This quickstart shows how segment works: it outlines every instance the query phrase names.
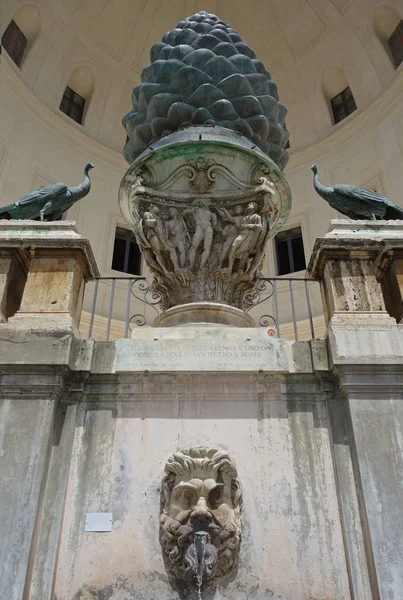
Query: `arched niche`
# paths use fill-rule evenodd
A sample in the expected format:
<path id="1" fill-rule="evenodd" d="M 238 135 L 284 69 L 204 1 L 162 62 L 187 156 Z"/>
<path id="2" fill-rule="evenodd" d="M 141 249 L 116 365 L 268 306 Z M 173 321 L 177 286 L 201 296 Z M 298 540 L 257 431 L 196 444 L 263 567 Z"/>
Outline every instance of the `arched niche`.
<path id="1" fill-rule="evenodd" d="M 374 11 L 374 27 L 375 33 L 384 48 L 390 59 L 394 68 L 397 68 L 403 60 L 403 52 L 400 52 L 400 55 L 391 49 L 391 43 L 393 44 L 394 37 L 399 37 L 399 35 L 392 37 L 400 25 L 403 33 L 402 19 L 398 12 L 394 8 L 387 6 L 379 6 Z"/>
<path id="2" fill-rule="evenodd" d="M 60 105 L 60 110 L 77 122 L 83 124 L 90 102 L 94 90 L 95 82 L 94 75 L 92 69 L 88 66 L 79 66 L 71 73 L 66 85 Z"/>
<path id="3" fill-rule="evenodd" d="M 17 10 L 2 36 L 2 44 L 7 52 L 18 66 L 21 68 L 29 52 L 38 36 L 40 29 L 40 15 L 39 10 L 36 6 L 30 5 L 24 5 Z"/>
<path id="4" fill-rule="evenodd" d="M 332 121 L 335 124 L 339 122 L 356 110 L 356 104 L 348 81 L 344 71 L 340 66 L 325 66 L 322 72 L 322 91 L 326 100 Z"/>

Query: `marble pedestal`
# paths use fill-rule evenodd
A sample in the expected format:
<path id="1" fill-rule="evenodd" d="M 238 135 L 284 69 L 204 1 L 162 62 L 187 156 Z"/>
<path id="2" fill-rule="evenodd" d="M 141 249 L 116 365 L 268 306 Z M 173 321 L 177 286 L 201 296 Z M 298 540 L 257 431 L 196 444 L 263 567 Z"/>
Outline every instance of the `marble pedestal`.
<path id="1" fill-rule="evenodd" d="M 197 126 L 182 130 L 163 137 L 142 153 L 133 163 L 123 177 L 119 192 L 119 199 L 122 215 L 132 228 L 153 278 L 151 289 L 161 300 L 160 305 L 166 313 L 161 316 L 161 322 L 168 326 L 207 322 L 226 325 L 251 326 L 253 321 L 241 314 L 256 293 L 257 276 L 262 267 L 266 243 L 282 228 L 291 208 L 291 193 L 286 178 L 276 164 L 253 143 L 241 135 L 219 126 L 209 128 Z"/>
<path id="2" fill-rule="evenodd" d="M 187 304 L 175 306 L 163 312 L 159 316 L 154 322 L 153 327 L 169 327 L 198 326 L 203 327 L 215 324 L 222 326 L 245 327 L 254 327 L 255 323 L 251 316 L 239 309 L 226 304 L 205 302 L 196 302 Z"/>
<path id="3" fill-rule="evenodd" d="M 41 330 L 74 332 L 77 336 L 84 291 L 84 281 L 86 277 L 99 275 L 90 244 L 78 234 L 75 223 L 69 221 L 43 222 L 24 220 L 0 220 L 0 320 L 7 321 L 20 331 Z"/>

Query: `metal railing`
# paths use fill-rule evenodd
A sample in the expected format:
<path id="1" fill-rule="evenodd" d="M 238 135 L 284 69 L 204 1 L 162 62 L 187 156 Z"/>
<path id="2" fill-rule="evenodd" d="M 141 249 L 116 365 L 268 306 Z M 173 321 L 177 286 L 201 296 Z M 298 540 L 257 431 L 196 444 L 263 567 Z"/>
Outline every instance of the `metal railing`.
<path id="1" fill-rule="evenodd" d="M 245 299 L 245 312 L 248 313 L 254 308 L 272 299 L 274 311 L 274 315 L 266 314 L 259 316 L 259 326 L 266 327 L 272 324 L 276 329 L 277 336 L 281 337 L 281 323 L 279 303 L 279 296 L 278 285 L 282 285 L 286 282 L 288 286 L 288 290 L 291 310 L 291 319 L 296 342 L 299 338 L 298 329 L 298 323 L 301 319 L 301 314 L 297 314 L 294 283 L 299 282 L 303 283 L 303 293 L 306 306 L 306 316 L 309 324 L 310 334 L 311 338 L 315 338 L 315 331 L 311 300 L 309 286 L 312 282 L 319 283 L 316 279 L 294 277 L 296 278 L 284 277 L 266 278 L 260 277 L 257 281 L 255 288 L 255 294 L 248 294 Z"/>
<path id="2" fill-rule="evenodd" d="M 138 326 L 143 326 L 147 324 L 147 320 L 145 314 L 140 312 L 135 312 L 131 314 L 133 301 L 137 300 L 140 304 L 133 307 L 138 309 L 143 305 L 153 308 L 157 316 L 161 313 L 156 307 L 160 301 L 160 297 L 149 289 L 151 285 L 144 276 L 135 276 L 131 277 L 109 277 L 87 278 L 86 284 L 94 283 L 88 331 L 86 338 L 93 338 L 94 324 L 97 316 L 101 318 L 106 318 L 106 331 L 105 340 L 109 341 L 111 332 L 111 328 L 113 321 L 124 322 L 124 332 L 122 337 L 128 337 L 133 325 Z M 122 302 L 115 302 L 115 294 L 117 286 L 117 281 L 120 289 L 126 289 L 126 298 L 124 304 L 124 311 L 122 312 Z M 108 297 L 108 306 L 107 315 L 104 315 L 103 308 L 97 313 L 97 306 L 100 296 L 102 296 L 102 304 L 105 305 L 105 290 Z M 100 286 L 102 289 L 100 294 Z"/>
<path id="3" fill-rule="evenodd" d="M 152 291 L 151 286 L 146 277 L 140 276 L 132 277 L 102 277 L 88 279 L 86 283 L 86 294 L 80 327 L 83 337 L 99 339 L 108 341 L 112 339 L 127 338 L 135 327 L 158 325 L 159 316 L 161 312 L 159 295 Z M 245 295 L 243 308 L 245 315 L 250 315 L 259 326 L 268 328 L 269 334 L 296 340 L 313 338 L 324 332 L 324 324 L 319 284 L 316 280 L 298 277 L 282 277 L 268 278 L 262 277 L 257 280 L 255 287 L 251 292 Z"/>

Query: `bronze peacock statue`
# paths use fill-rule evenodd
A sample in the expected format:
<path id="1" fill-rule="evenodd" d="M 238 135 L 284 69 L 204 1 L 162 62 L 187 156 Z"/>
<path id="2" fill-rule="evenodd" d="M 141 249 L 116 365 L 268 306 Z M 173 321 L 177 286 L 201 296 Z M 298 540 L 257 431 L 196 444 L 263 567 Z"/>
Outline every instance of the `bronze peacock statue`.
<path id="1" fill-rule="evenodd" d="M 336 185 L 332 187 L 323 186 L 320 182 L 318 177 L 316 165 L 312 165 L 311 168 L 314 174 L 314 185 L 316 192 L 330 204 L 336 210 L 354 220 L 364 219 L 377 220 L 388 220 L 403 219 L 403 209 L 393 204 L 390 200 L 375 192 L 367 188 L 361 186 L 345 185 Z"/>
<path id="2" fill-rule="evenodd" d="M 0 208 L 0 219 L 28 219 L 46 221 L 50 221 L 59 220 L 64 212 L 68 210 L 73 204 L 84 197 L 89 193 L 91 186 L 91 180 L 89 176 L 89 170 L 95 167 L 92 163 L 88 163 L 85 167 L 84 172 L 84 180 L 82 184 L 74 187 L 69 187 L 63 183 L 57 183 L 33 191 L 22 197 L 13 204 L 5 206 Z"/>

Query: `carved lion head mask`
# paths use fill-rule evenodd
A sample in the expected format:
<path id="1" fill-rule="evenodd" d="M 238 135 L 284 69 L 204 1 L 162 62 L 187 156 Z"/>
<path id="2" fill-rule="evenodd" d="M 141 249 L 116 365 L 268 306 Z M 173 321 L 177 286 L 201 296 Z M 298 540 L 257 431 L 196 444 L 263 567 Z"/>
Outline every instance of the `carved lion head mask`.
<path id="1" fill-rule="evenodd" d="M 161 543 L 170 574 L 174 579 L 190 581 L 200 575 L 204 581 L 223 576 L 234 568 L 237 562 L 241 535 L 241 518 L 242 494 L 235 464 L 225 451 L 203 447 L 193 447 L 174 454 L 169 458 L 165 466 L 162 492 L 163 496 L 161 520 Z M 196 534 L 204 536 L 208 540 L 201 559 L 197 549 Z"/>

